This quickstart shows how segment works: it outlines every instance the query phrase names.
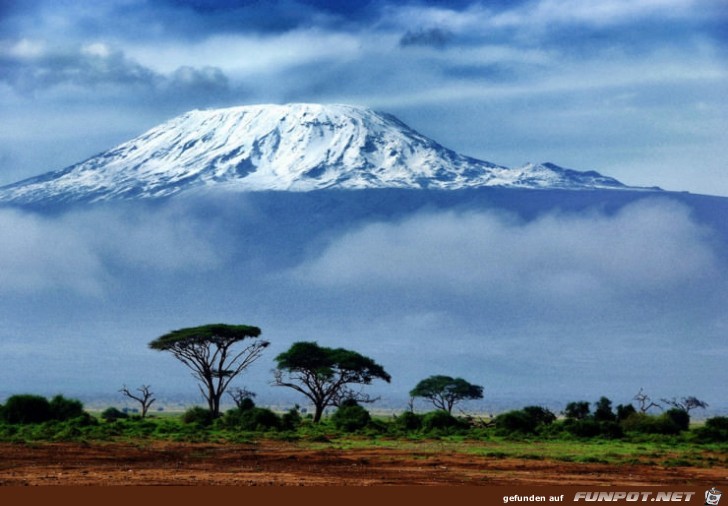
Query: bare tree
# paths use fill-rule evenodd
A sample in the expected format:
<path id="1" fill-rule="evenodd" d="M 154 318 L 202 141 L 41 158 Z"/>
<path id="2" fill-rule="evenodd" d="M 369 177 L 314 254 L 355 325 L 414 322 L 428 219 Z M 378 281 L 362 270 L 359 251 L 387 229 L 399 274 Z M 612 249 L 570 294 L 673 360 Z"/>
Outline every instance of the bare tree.
<path id="1" fill-rule="evenodd" d="M 414 402 L 415 398 L 416 397 L 410 396 L 407 405 L 407 411 L 414 413 Z"/>
<path id="2" fill-rule="evenodd" d="M 671 399 L 661 399 L 662 402 L 671 406 L 675 408 L 680 409 L 689 414 L 690 410 L 699 408 L 704 409 L 708 407 L 708 403 L 697 398 L 693 396 L 689 396 L 680 398 L 679 401 L 675 396 Z"/>
<path id="3" fill-rule="evenodd" d="M 146 415 L 150 406 L 157 400 L 154 398 L 149 385 L 143 385 L 135 390 L 141 393 L 138 395 L 134 394 L 124 385 L 119 392 L 128 397 L 140 403 L 141 407 L 141 416 L 143 419 Z"/>
<path id="4" fill-rule="evenodd" d="M 643 392 L 642 386 L 639 391 L 633 398 L 633 400 L 637 401 L 639 405 L 638 409 L 639 409 L 641 413 L 646 413 L 650 409 L 654 407 L 659 409 L 663 409 L 662 406 L 652 401 L 652 400 L 647 394 Z"/>

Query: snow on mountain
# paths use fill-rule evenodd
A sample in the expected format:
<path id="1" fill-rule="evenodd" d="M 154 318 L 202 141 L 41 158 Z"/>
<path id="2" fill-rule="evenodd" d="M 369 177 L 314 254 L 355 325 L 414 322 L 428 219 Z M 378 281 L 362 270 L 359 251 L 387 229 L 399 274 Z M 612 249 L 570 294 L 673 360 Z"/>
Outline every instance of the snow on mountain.
<path id="1" fill-rule="evenodd" d="M 290 104 L 245 106 L 224 109 L 191 111 L 153 128 L 140 136 L 78 164 L 0 188 L 0 202 L 29 203 L 51 201 L 96 201 L 164 197 L 191 190 L 220 189 L 235 191 L 308 191 L 322 189 L 403 188 L 456 189 L 489 186 L 521 188 L 598 189 L 629 189 L 617 180 L 592 172 L 580 172 L 548 164 L 530 164 L 513 169 L 461 155 L 418 133 L 394 117 L 364 108 L 344 105 Z"/>

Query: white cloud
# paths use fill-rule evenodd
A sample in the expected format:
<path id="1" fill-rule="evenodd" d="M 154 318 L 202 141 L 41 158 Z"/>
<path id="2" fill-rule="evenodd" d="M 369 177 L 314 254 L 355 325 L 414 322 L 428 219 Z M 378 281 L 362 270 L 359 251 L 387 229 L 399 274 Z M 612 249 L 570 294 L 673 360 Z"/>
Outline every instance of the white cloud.
<path id="1" fill-rule="evenodd" d="M 242 34 L 214 35 L 199 41 L 175 41 L 155 43 L 152 47 L 145 42 L 137 43 L 130 41 L 126 48 L 128 55 L 146 66 L 162 73 L 171 72 L 183 65 L 204 66 L 217 66 L 226 72 L 244 78 L 254 74 L 276 72 L 315 61 L 325 61 L 330 59 L 349 58 L 357 54 L 361 42 L 358 36 L 346 33 L 315 29 L 289 31 L 281 34 L 264 35 Z"/>
<path id="2" fill-rule="evenodd" d="M 149 272 L 159 273 L 178 271 L 211 269 L 220 265 L 222 254 L 213 247 L 212 231 L 180 209 L 167 208 L 156 212 L 143 211 L 126 212 L 122 209 L 113 209 L 73 213 L 56 217 L 49 217 L 7 209 L 0 210 L 0 293 L 30 294 L 50 290 L 58 290 L 95 296 L 104 294 L 116 270 L 138 273 Z"/>
<path id="3" fill-rule="evenodd" d="M 299 267 L 293 275 L 310 283 L 331 288 L 362 289 L 385 293 L 390 291 L 474 297 L 482 300 L 505 301 L 552 306 L 566 305 L 577 306 L 626 301 L 645 296 L 662 298 L 688 290 L 694 283 L 703 283 L 717 272 L 716 259 L 703 229 L 691 220 L 688 210 L 676 204 L 649 201 L 628 206 L 615 215 L 551 215 L 526 223 L 502 215 L 478 212 L 458 214 L 452 212 L 418 215 L 398 223 L 375 223 L 346 235 L 335 241 L 316 259 Z"/>
<path id="4" fill-rule="evenodd" d="M 539 25 L 544 26 L 554 23 L 604 25 L 627 22 L 632 22 L 647 17 L 668 18 L 672 17 L 690 15 L 691 10 L 701 5 L 705 6 L 711 3 L 697 0 L 649 0 L 636 2 L 631 0 L 601 0 L 597 2 L 587 2 L 579 0 L 541 0 L 535 3 L 529 3 L 499 14 L 493 17 L 491 21 L 495 26 L 526 25 Z"/>
<path id="5" fill-rule="evenodd" d="M 75 230 L 59 229 L 53 221 L 27 214 L 10 210 L 1 210 L 0 218 L 0 293 L 31 293 L 43 290 L 60 288 L 88 294 L 98 294 L 101 290 L 101 281 L 103 270 L 99 257 Z"/>

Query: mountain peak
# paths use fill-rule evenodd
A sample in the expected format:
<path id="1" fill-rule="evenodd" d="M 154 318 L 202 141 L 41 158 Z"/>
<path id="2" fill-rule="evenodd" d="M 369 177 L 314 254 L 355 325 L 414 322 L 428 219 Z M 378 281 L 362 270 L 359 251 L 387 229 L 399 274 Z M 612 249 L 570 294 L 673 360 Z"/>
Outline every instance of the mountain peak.
<path id="1" fill-rule="evenodd" d="M 530 164 L 513 169 L 461 155 L 416 132 L 393 116 L 357 106 L 297 103 L 284 105 L 249 105 L 222 109 L 194 110 L 172 119 L 125 143 L 70 167 L 0 188 L 0 202 L 89 201 L 165 197 L 190 190 L 210 188 L 234 191 L 308 191 L 321 189 L 409 188 L 452 189 L 486 186 L 530 188 L 628 188 L 617 181 L 594 172 L 579 172 L 549 164 Z"/>

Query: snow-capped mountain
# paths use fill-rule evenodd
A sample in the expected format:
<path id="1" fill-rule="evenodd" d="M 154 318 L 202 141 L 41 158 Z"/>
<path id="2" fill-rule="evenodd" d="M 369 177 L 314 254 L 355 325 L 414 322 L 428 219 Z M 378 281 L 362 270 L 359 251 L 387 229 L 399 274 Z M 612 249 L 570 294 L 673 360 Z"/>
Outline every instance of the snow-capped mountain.
<path id="1" fill-rule="evenodd" d="M 394 117 L 364 108 L 344 105 L 291 104 L 246 106 L 222 109 L 191 111 L 162 124 L 127 142 L 72 166 L 0 188 L 0 202 L 16 203 L 94 201 L 164 197 L 191 190 L 218 189 L 246 191 L 390 188 L 435 189 L 457 189 L 489 186 L 523 188 L 596 189 L 629 189 L 617 180 L 592 172 L 581 172 L 562 168 L 552 164 L 530 164 L 513 169 L 461 155 L 418 133 Z"/>

